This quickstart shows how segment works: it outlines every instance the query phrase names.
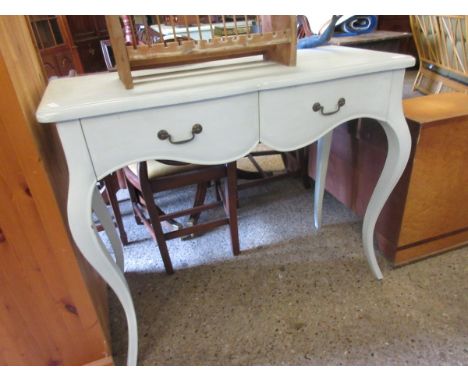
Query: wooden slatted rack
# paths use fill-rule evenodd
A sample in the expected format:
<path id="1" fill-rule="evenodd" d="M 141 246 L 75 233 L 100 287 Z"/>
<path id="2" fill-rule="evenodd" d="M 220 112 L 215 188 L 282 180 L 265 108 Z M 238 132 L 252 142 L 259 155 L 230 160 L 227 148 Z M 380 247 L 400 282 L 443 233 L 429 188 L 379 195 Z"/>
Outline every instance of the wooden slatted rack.
<path id="1" fill-rule="evenodd" d="M 227 16 L 223 15 L 213 16 L 164 16 L 106 16 L 107 26 L 119 76 L 127 89 L 133 88 L 134 82 L 132 71 L 143 69 L 231 58 L 252 55 L 262 55 L 265 59 L 293 66 L 296 62 L 296 16 Z"/>

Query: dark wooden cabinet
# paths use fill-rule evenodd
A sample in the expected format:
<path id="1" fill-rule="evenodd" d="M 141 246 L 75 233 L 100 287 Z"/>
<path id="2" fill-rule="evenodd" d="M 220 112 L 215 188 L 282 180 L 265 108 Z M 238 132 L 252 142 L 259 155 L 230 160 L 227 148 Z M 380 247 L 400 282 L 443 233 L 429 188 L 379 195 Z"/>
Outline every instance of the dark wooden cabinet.
<path id="1" fill-rule="evenodd" d="M 410 20 L 408 15 L 380 15 L 378 18 L 378 25 L 377 29 L 380 30 L 402 32 L 411 32 Z M 411 37 L 401 42 L 399 50 L 400 53 L 407 54 L 412 56 L 418 58 L 417 50 L 413 38 Z"/>
<path id="2" fill-rule="evenodd" d="M 72 74 L 74 70 L 77 74 L 105 71 L 106 67 L 101 49 L 100 41 L 108 39 L 108 34 L 104 16 L 84 16 L 80 15 L 72 16 L 29 16 L 31 31 L 40 54 L 46 75 L 49 78 L 53 76 L 66 76 Z"/>
<path id="3" fill-rule="evenodd" d="M 104 16 L 76 16 L 66 16 L 73 41 L 77 47 L 83 68 L 85 73 L 97 72 L 106 70 L 105 64 L 101 49 L 100 41 L 108 39 L 108 34 Z"/>

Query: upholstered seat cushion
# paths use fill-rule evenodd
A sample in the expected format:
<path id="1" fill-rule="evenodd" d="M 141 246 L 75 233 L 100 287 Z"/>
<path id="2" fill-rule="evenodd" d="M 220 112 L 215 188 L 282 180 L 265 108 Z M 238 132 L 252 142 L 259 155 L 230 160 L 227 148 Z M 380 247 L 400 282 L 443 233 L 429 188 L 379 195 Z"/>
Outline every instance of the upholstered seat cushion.
<path id="1" fill-rule="evenodd" d="M 200 167 L 200 165 L 191 164 L 179 165 L 168 165 L 155 160 L 147 161 L 148 169 L 148 178 L 151 179 L 158 177 L 166 176 L 175 174 L 183 172 Z M 133 173 L 138 176 L 137 163 L 135 163 L 128 166 Z"/>
<path id="2" fill-rule="evenodd" d="M 165 164 L 155 160 L 147 161 L 148 165 L 148 177 L 151 179 L 158 177 L 171 175 L 183 172 L 200 167 L 200 165 L 190 164 L 182 165 L 178 166 Z M 275 155 L 273 156 L 259 156 L 254 158 L 264 171 L 271 172 L 275 172 L 284 171 L 285 167 L 280 155 Z M 255 167 L 247 157 L 237 160 L 237 168 L 246 171 L 257 171 Z M 253 151 L 265 151 L 272 149 L 263 144 L 259 144 Z M 137 164 L 135 163 L 128 166 L 131 171 L 136 175 L 138 175 L 137 170 Z"/>
<path id="3" fill-rule="evenodd" d="M 285 167 L 280 155 L 269 155 L 267 156 L 256 156 L 255 159 L 262 169 L 267 172 L 275 172 L 284 171 Z M 237 161 L 237 168 L 241 170 L 248 171 L 256 172 L 257 170 L 250 160 L 246 156 Z M 260 143 L 253 151 L 265 151 L 272 150 L 268 146 Z"/>

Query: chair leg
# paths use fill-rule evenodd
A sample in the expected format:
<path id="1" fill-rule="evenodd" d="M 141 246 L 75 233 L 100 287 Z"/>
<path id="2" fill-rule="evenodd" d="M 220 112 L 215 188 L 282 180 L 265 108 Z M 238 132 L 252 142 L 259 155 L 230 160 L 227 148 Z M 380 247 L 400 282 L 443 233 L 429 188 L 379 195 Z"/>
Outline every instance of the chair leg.
<path id="1" fill-rule="evenodd" d="M 168 226 L 168 229 L 175 230 L 173 229 L 178 230 L 183 228 L 183 224 L 179 223 L 177 220 L 173 219 L 169 219 L 160 223 L 162 224 L 160 225 L 165 224 Z M 157 211 L 158 215 L 158 216 L 162 216 L 166 214 L 159 206 L 155 204 L 155 207 Z"/>
<path id="2" fill-rule="evenodd" d="M 145 201 L 147 210 L 153 231 L 154 237 L 159 249 L 165 268 L 167 274 L 173 274 L 174 272 L 171 260 L 169 254 L 166 241 L 162 227 L 158 209 L 154 202 L 153 195 L 153 190 L 152 190 L 148 180 L 146 161 L 139 164 L 139 176 L 142 195 Z"/>
<path id="3" fill-rule="evenodd" d="M 228 213 L 230 231 L 231 239 L 232 250 L 234 255 L 238 255 L 240 252 L 238 229 L 237 206 L 237 175 L 236 162 L 232 162 L 227 165 L 227 175 L 225 191 L 226 195 L 225 199 L 228 205 L 227 209 Z"/>
<path id="4" fill-rule="evenodd" d="M 209 186 L 209 182 L 198 183 L 193 206 L 194 208 L 203 204 L 205 200 L 208 186 Z M 198 222 L 201 212 L 190 215 L 187 223 L 187 227 L 191 226 L 195 226 Z M 194 233 L 189 234 L 189 235 L 181 237 L 181 240 L 190 240 L 198 236 Z"/>
<path id="5" fill-rule="evenodd" d="M 197 189 L 193 206 L 194 208 L 203 204 L 206 198 L 207 189 L 208 187 L 208 183 L 204 182 L 197 185 Z M 200 212 L 190 215 L 189 220 L 193 225 L 197 224 L 198 221 L 201 214 L 201 212 Z"/>
<path id="6" fill-rule="evenodd" d="M 112 210 L 114 212 L 115 222 L 117 223 L 117 227 L 119 231 L 120 236 L 120 240 L 121 240 L 123 245 L 128 245 L 128 243 L 127 232 L 125 232 L 125 228 L 123 224 L 122 218 L 122 214 L 120 213 L 120 209 L 119 202 L 116 196 L 112 191 L 108 190 L 107 193 Z"/>
<path id="7" fill-rule="evenodd" d="M 137 192 L 133 185 L 132 186 L 131 182 L 127 182 L 127 187 L 129 194 L 134 214 L 135 221 L 137 225 L 143 225 L 142 221 L 136 212 L 136 206 L 138 203 L 138 199 Z"/>
<path id="8" fill-rule="evenodd" d="M 108 180 L 109 176 L 104 179 L 107 197 L 113 211 L 116 222 L 118 228 L 121 241 L 123 245 L 128 245 L 128 240 L 124 226 L 120 210 L 119 203 L 116 197 L 116 193 L 118 189 L 113 183 L 117 181 L 113 179 L 109 179 Z M 112 176 L 114 175 L 109 175 Z"/>
<path id="9" fill-rule="evenodd" d="M 298 160 L 300 168 L 299 170 L 303 185 L 305 189 L 310 189 L 311 187 L 311 181 L 309 176 L 308 175 L 308 161 L 309 151 L 308 147 L 307 147 L 297 150 L 298 154 Z"/>
<path id="10" fill-rule="evenodd" d="M 283 162 L 283 164 L 285 168 L 286 172 L 289 172 L 289 162 L 287 154 L 285 152 L 281 152 L 281 154 L 280 152 L 281 158 Z"/>
<path id="11" fill-rule="evenodd" d="M 221 183 L 219 179 L 218 178 L 215 182 L 215 192 L 216 200 L 219 202 L 221 202 L 221 198 L 217 190 L 219 190 L 221 185 Z M 237 171 L 236 174 L 237 176 Z"/>
<path id="12" fill-rule="evenodd" d="M 167 274 L 173 274 L 174 272 L 171 260 L 169 254 L 165 237 L 162 228 L 161 223 L 157 209 L 152 199 L 152 193 L 148 198 L 145 194 L 144 197 L 147 205 L 147 209 L 151 224 L 153 228 L 154 235 L 163 261 L 165 268 Z"/>

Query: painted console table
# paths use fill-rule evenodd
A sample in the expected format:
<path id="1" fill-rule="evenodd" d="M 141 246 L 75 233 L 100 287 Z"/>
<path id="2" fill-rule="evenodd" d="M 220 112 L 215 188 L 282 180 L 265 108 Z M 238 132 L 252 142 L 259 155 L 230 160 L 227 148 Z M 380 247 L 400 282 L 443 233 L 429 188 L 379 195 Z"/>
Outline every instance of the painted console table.
<path id="1" fill-rule="evenodd" d="M 138 72 L 135 89 L 126 90 L 115 72 L 54 80 L 49 83 L 37 112 L 38 122 L 56 123 L 69 169 L 68 216 L 71 233 L 83 255 L 115 292 L 124 308 L 128 326 L 128 366 L 137 364 L 137 321 L 132 298 L 123 273 L 123 254 L 114 227 L 103 202 L 96 190 L 96 182 L 117 169 L 134 162 L 152 159 L 166 159 L 207 165 L 225 163 L 236 160 L 246 155 L 261 141 L 277 151 L 292 151 L 319 140 L 318 182 L 315 193 L 315 213 L 316 225 L 320 224 L 325 173 L 332 129 L 345 121 L 362 117 L 374 118 L 382 124 L 388 139 L 388 154 L 386 163 L 368 206 L 363 223 L 363 247 L 369 266 L 377 279 L 383 278 L 374 254 L 373 237 L 376 220 L 387 198 L 404 170 L 410 151 L 410 136 L 402 110 L 402 92 L 404 69 L 414 65 L 414 59 L 409 56 L 343 47 L 327 46 L 298 52 L 297 67 L 289 67 L 251 57 Z M 97 214 L 107 231 L 114 249 L 115 261 L 107 251 L 95 229 L 92 219 L 92 209 Z M 157 133 L 164 129 L 172 138 L 161 140 Z M 202 125 L 201 131 L 192 129 L 194 125 Z M 173 144 L 179 141 L 188 141 L 182 144 Z"/>

